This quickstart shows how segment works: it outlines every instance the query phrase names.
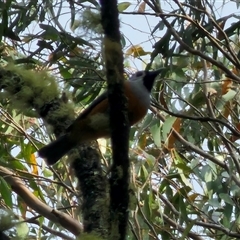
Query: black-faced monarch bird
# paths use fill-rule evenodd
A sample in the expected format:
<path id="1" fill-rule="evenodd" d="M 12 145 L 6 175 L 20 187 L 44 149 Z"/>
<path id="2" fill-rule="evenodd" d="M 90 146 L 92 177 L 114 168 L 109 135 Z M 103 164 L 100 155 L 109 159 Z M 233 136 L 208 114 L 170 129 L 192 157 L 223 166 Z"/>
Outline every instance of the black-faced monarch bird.
<path id="1" fill-rule="evenodd" d="M 96 99 L 81 113 L 67 130 L 65 135 L 62 136 L 39 150 L 39 156 L 46 160 L 47 164 L 51 165 L 55 163 L 69 151 L 80 143 L 91 141 L 100 138 L 105 138 L 110 137 L 107 91 Z M 162 69 L 154 71 L 141 71 L 137 72 L 128 80 L 124 82 L 124 88 L 125 94 L 128 100 L 128 112 L 129 122 L 131 126 L 140 121 L 146 114 L 150 105 L 150 95 L 155 79 Z"/>

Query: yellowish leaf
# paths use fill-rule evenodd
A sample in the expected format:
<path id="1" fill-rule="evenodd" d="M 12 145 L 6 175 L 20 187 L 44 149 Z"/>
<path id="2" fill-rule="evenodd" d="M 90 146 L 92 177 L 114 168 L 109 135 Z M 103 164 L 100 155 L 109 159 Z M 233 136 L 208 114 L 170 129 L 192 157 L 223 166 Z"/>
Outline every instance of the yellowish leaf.
<path id="1" fill-rule="evenodd" d="M 131 4 L 130 2 L 122 2 L 118 4 L 118 11 L 121 12 L 122 12 L 128 8 Z"/>
<path id="2" fill-rule="evenodd" d="M 37 166 L 36 158 L 34 154 L 31 154 L 30 156 L 30 160 L 29 158 L 32 169 L 32 173 L 38 175 L 38 171 Z"/>
<path id="3" fill-rule="evenodd" d="M 192 68 L 193 68 L 199 71 L 203 69 L 203 62 L 202 61 L 198 61 L 192 64 Z M 209 67 L 211 66 L 211 63 L 207 62 L 206 61 L 206 66 Z"/>
<path id="4" fill-rule="evenodd" d="M 138 56 L 142 56 L 152 53 L 150 52 L 145 52 L 143 48 L 139 45 L 134 45 L 132 46 L 127 50 L 126 55 L 130 56 L 131 55 L 135 58 L 140 57 Z"/>
<path id="5" fill-rule="evenodd" d="M 195 200 L 199 195 L 200 194 L 194 193 L 190 195 L 189 194 L 188 199 L 189 199 L 192 204 Z"/>
<path id="6" fill-rule="evenodd" d="M 141 149 L 145 149 L 147 142 L 147 134 L 142 134 L 138 142 L 138 144 Z"/>

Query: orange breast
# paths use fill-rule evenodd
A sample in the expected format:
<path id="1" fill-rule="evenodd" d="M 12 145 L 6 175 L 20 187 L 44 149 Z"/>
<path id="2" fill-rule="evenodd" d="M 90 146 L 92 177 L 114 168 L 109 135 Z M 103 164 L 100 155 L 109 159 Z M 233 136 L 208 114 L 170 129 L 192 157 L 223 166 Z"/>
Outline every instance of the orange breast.
<path id="1" fill-rule="evenodd" d="M 134 95 L 130 89 L 131 89 L 129 85 L 127 84 L 125 84 L 125 92 L 126 96 L 128 99 L 128 111 L 129 121 L 131 126 L 138 122 L 139 121 L 144 117 L 147 112 L 147 108 L 142 104 L 141 105 L 141 100 L 135 95 Z"/>
<path id="2" fill-rule="evenodd" d="M 74 142 L 82 142 L 94 140 L 103 137 L 109 137 L 110 133 L 109 128 L 109 115 L 108 110 L 109 106 L 107 97 L 97 104 L 87 115 L 82 118 L 77 118 L 70 128 L 69 137 Z M 139 121 L 144 117 L 147 112 L 147 107 L 142 104 L 140 99 L 135 95 L 134 95 L 127 81 L 124 85 L 125 93 L 128 100 L 128 111 L 129 121 L 131 126 Z"/>

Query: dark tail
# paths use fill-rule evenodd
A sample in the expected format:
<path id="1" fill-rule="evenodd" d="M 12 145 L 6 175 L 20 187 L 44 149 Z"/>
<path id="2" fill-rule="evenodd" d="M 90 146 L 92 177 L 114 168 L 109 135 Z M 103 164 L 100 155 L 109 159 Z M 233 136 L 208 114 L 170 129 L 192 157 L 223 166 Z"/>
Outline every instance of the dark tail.
<path id="1" fill-rule="evenodd" d="M 38 152 L 39 156 L 43 158 L 44 158 L 48 165 L 52 165 L 54 164 L 69 151 L 74 147 L 74 145 L 69 139 L 68 135 L 63 135 L 54 141 L 40 149 Z"/>

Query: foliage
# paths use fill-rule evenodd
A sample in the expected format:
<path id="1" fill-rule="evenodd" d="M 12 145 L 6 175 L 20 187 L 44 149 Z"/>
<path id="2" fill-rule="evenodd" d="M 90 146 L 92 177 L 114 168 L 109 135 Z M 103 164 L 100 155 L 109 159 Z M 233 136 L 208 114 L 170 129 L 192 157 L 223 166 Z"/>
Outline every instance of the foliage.
<path id="1" fill-rule="evenodd" d="M 147 32 L 145 39 L 138 39 L 132 45 L 128 35 L 133 34 L 122 29 L 121 41 L 125 55 L 125 66 L 126 76 L 135 71 L 133 62 L 140 62 L 146 69 L 164 67 L 166 70 L 157 83 L 153 95 L 153 107 L 144 120 L 132 128 L 130 135 L 131 177 L 130 182 L 129 231 L 126 239 L 239 239 L 240 224 L 239 205 L 240 190 L 239 139 L 240 135 L 239 88 L 240 51 L 239 46 L 239 18 L 234 12 L 228 15 L 219 16 L 215 1 L 175 1 L 165 5 L 160 1 L 154 0 L 146 1 L 120 2 L 118 8 L 123 27 L 126 18 L 130 16 L 137 22 L 139 17 L 148 21 L 154 17 L 154 25 L 149 26 L 148 32 L 139 25 L 138 32 Z M 82 214 L 85 196 L 65 158 L 52 168 L 45 165 L 42 159 L 37 158 L 36 150 L 53 139 L 52 132 L 59 136 L 61 127 L 66 127 L 69 123 L 68 117 L 82 110 L 105 89 L 104 57 L 102 40 L 103 36 L 98 2 L 94 0 L 84 1 L 32 1 L 25 2 L 3 1 L 0 4 L 2 18 L 0 30 L 1 41 L 0 45 L 1 57 L 0 64 L 1 144 L 0 191 L 1 201 L 0 234 L 11 237 L 24 237 L 29 230 L 27 239 L 51 239 L 55 237 L 62 239 L 71 239 L 81 231 L 81 222 L 85 223 L 86 214 Z M 102 157 L 101 168 L 106 179 L 111 168 L 111 149 L 108 141 L 99 140 Z M 99 209 L 93 204 L 88 208 L 93 212 L 99 210 L 105 215 L 107 201 L 98 202 Z M 227 6 L 239 7 L 239 1 L 228 3 L 222 2 L 222 9 Z M 106 225 L 102 224 L 102 229 L 93 228 L 91 234 L 99 233 L 106 230 Z M 153 43 L 153 49 L 149 49 L 144 42 Z M 106 183 L 100 181 L 95 183 L 100 188 Z M 93 164 L 89 175 L 96 173 Z M 50 108 L 54 115 L 47 115 Z"/>

